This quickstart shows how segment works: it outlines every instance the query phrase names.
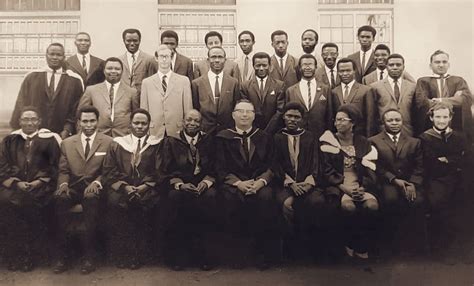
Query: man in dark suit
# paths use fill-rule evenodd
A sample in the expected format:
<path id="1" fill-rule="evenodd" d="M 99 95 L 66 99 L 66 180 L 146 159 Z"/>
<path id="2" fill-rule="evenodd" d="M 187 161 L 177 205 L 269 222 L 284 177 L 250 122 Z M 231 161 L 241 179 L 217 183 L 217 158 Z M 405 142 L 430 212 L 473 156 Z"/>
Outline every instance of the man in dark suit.
<path id="1" fill-rule="evenodd" d="M 387 109 L 397 109 L 402 114 L 403 120 L 403 130 L 410 136 L 417 136 L 425 130 L 425 124 L 426 114 L 429 108 L 428 99 L 420 94 L 415 93 L 415 84 L 402 78 L 402 76 L 405 66 L 404 58 L 398 54 L 391 54 L 387 61 L 387 67 L 388 77 L 371 85 L 375 103 L 377 107 L 378 115 L 375 117 L 380 120 L 382 119 L 379 115 L 384 114 Z M 383 122 L 376 124 L 379 127 L 377 132 L 382 130 Z"/>
<path id="2" fill-rule="evenodd" d="M 136 89 L 139 96 L 141 89 L 141 84 L 144 78 L 146 78 L 156 73 L 158 68 L 154 57 L 144 52 L 139 49 L 141 41 L 141 32 L 136 29 L 125 29 L 122 34 L 122 38 L 127 51 L 122 55 L 118 57 L 122 62 L 124 66 L 122 77 L 122 82 L 127 85 Z"/>
<path id="3" fill-rule="evenodd" d="M 316 65 L 317 65 L 315 57 L 311 55 L 303 55 L 299 60 L 299 64 L 298 64 L 302 77 L 300 82 L 290 87 L 286 90 L 285 101 L 286 103 L 293 102 L 298 102 L 305 107 L 305 115 L 301 127 L 313 133 L 319 138 L 325 130 L 331 128 L 332 124 L 332 113 L 331 109 L 332 105 L 329 101 L 330 99 L 330 91 L 329 87 L 316 81 L 315 76 Z"/>
<path id="4" fill-rule="evenodd" d="M 252 126 L 255 117 L 254 108 L 251 102 L 244 99 L 236 103 L 232 116 L 235 122 L 235 127 L 220 131 L 216 136 L 216 167 L 218 178 L 221 183 L 220 188 L 224 196 L 228 225 L 236 236 L 248 234 L 256 240 L 256 249 L 259 255 L 258 267 L 263 270 L 269 267 L 271 252 L 271 242 L 277 238 L 275 221 L 277 210 L 271 185 L 273 176 L 271 168 L 272 154 L 272 137 L 262 130 Z"/>
<path id="5" fill-rule="evenodd" d="M 174 271 L 183 269 L 186 252 L 197 254 L 196 257 L 202 270 L 211 270 L 212 264 L 208 255 L 209 251 L 205 249 L 205 243 L 204 236 L 213 230 L 217 205 L 216 199 L 214 159 L 214 151 L 213 137 L 201 131 L 201 114 L 196 110 L 191 110 L 186 113 L 183 121 L 184 129 L 175 137 L 170 136 L 165 138 L 160 149 L 161 156 L 157 159 L 157 169 L 169 190 L 168 196 L 169 200 L 169 211 L 167 220 L 170 226 L 169 235 L 169 253 L 168 258 Z"/>
<path id="6" fill-rule="evenodd" d="M 123 64 L 120 59 L 112 57 L 105 60 L 104 69 L 105 81 L 95 85 L 87 87 L 85 92 L 79 104 L 79 109 L 85 106 L 91 105 L 99 110 L 99 115 L 97 128 L 99 132 L 112 137 L 123 136 L 129 133 L 130 119 L 130 114 L 139 107 L 139 98 L 136 90 L 121 82 L 121 77 L 123 70 Z"/>
<path id="7" fill-rule="evenodd" d="M 365 85 L 370 85 L 375 82 L 385 79 L 388 75 L 388 72 L 386 68 L 387 64 L 387 60 L 391 53 L 389 47 L 383 44 L 380 44 L 375 47 L 374 52 L 374 61 L 376 65 L 376 70 L 370 73 L 363 77 L 362 82 Z M 402 77 L 402 78 L 411 82 L 416 83 L 416 81 L 408 72 L 404 71 Z"/>
<path id="8" fill-rule="evenodd" d="M 239 84 L 237 80 L 223 72 L 226 60 L 225 51 L 221 46 L 211 48 L 208 52 L 208 61 L 211 69 L 205 74 L 194 80 L 191 85 L 192 91 L 192 97 L 193 107 L 201 112 L 202 118 L 202 130 L 207 133 L 214 133 L 226 128 L 231 127 L 233 123 L 231 114 L 236 101 L 240 98 Z"/>
<path id="9" fill-rule="evenodd" d="M 354 80 L 356 67 L 355 63 L 350 58 L 344 58 L 338 61 L 337 66 L 338 73 L 341 79 L 341 84 L 331 91 L 331 96 L 332 110 L 337 111 L 342 104 L 352 104 L 356 106 L 362 116 L 361 120 L 355 126 L 354 132 L 365 137 L 369 137 L 376 134 L 376 130 L 378 130 L 376 115 L 378 114 L 370 87 L 358 83 Z M 333 117 L 334 119 L 337 113 L 333 113 Z"/>
<path id="10" fill-rule="evenodd" d="M 269 134 L 273 134 L 283 127 L 281 116 L 281 112 L 285 104 L 284 82 L 269 77 L 270 61 L 271 61 L 270 57 L 267 53 L 259 52 L 254 55 L 252 59 L 253 67 L 255 71 L 255 76 L 250 80 L 242 83 L 241 87 L 242 97 L 249 99 L 255 107 L 255 119 L 254 126 L 264 130 Z"/>
<path id="11" fill-rule="evenodd" d="M 77 54 L 72 56 L 67 59 L 67 68 L 80 75 L 82 79 L 84 87 L 85 88 L 88 86 L 97 84 L 103 82 L 105 78 L 103 72 L 104 64 L 103 60 L 90 54 L 89 51 L 91 44 L 91 38 L 89 34 L 85 32 L 80 32 L 76 34 L 75 40 L 75 44 L 77 49 Z"/>
<path id="12" fill-rule="evenodd" d="M 336 63 L 338 56 L 338 46 L 333 43 L 325 43 L 322 48 L 323 66 L 317 68 L 315 76 L 316 80 L 328 86 L 333 89 L 340 84 L 340 77 L 337 71 Z"/>
<path id="13" fill-rule="evenodd" d="M 299 79 L 297 74 L 298 68 L 298 63 L 297 59 L 288 53 L 287 50 L 289 42 L 287 32 L 280 30 L 276 30 L 271 35 L 272 47 L 274 48 L 275 54 L 271 56 L 271 61 L 270 76 L 275 79 L 285 82 L 285 88 L 288 88 L 297 83 Z"/>
<path id="14" fill-rule="evenodd" d="M 452 104 L 454 108 L 454 116 L 452 120 L 452 129 L 463 131 L 471 142 L 474 138 L 474 127 L 472 121 L 472 113 L 471 109 L 472 103 L 472 94 L 466 82 L 462 77 L 450 75 L 447 73 L 450 66 L 449 60 L 449 56 L 445 51 L 437 50 L 430 56 L 430 66 L 433 72 L 433 76 L 423 77 L 418 80 L 416 87 L 416 94 L 429 100 L 430 106 L 432 106 L 437 102 L 448 102 Z"/>
<path id="15" fill-rule="evenodd" d="M 14 131 L 3 139 L 0 148 L 0 223 L 5 240 L 3 244 L 5 261 L 9 270 L 27 272 L 32 270 L 34 266 L 33 258 L 38 256 L 45 243 L 51 239 L 46 234 L 51 232 L 50 216 L 52 193 L 55 187 L 57 172 L 57 165 L 60 153 L 59 149 L 60 137 L 46 129 L 39 129 L 41 118 L 37 109 L 32 106 L 25 106 L 20 113 L 19 124 L 21 129 Z M 48 253 L 42 252 L 43 255 Z"/>
<path id="16" fill-rule="evenodd" d="M 59 43 L 51 43 L 46 50 L 46 60 L 48 67 L 43 71 L 37 71 L 29 73 L 25 78 L 21 86 L 10 122 L 10 126 L 14 129 L 20 128 L 19 121 L 23 107 L 28 106 L 34 106 L 38 109 L 39 115 L 42 119 L 39 128 L 43 127 L 48 129 L 53 132 L 60 134 L 63 139 L 71 135 L 75 132 L 75 114 L 78 104 L 83 92 L 80 76 L 65 69 L 65 53 L 63 45 Z"/>
<path id="17" fill-rule="evenodd" d="M 214 47 L 222 47 L 223 40 L 222 36 L 219 32 L 213 31 L 209 31 L 205 36 L 204 41 L 209 53 L 210 49 Z M 241 77 L 240 75 L 240 71 L 237 63 L 233 61 L 226 61 L 223 70 L 224 74 L 228 75 L 234 78 L 239 82 Z M 204 59 L 195 63 L 194 70 L 194 80 L 208 73 L 210 68 L 210 64 L 208 60 Z"/>
<path id="18" fill-rule="evenodd" d="M 319 37 L 318 33 L 313 29 L 307 29 L 302 33 L 301 38 L 301 46 L 303 50 L 303 54 L 310 54 L 314 56 L 317 60 L 318 63 L 317 68 L 321 68 L 324 67 L 324 63 L 322 58 L 320 54 L 316 52 L 316 47 L 318 43 Z M 298 55 L 297 58 L 299 58 Z"/>
<path id="19" fill-rule="evenodd" d="M 379 196 L 382 202 L 384 211 L 384 234 L 389 238 L 384 242 L 389 244 L 386 250 L 390 251 L 397 251 L 397 247 L 401 245 L 405 245 L 406 241 L 399 241 L 404 220 L 407 219 L 411 222 L 416 224 L 422 217 L 422 206 L 423 202 L 422 193 L 423 174 L 424 170 L 423 161 L 423 153 L 420 140 L 411 136 L 402 128 L 403 124 L 403 118 L 401 112 L 397 109 L 388 109 L 382 116 L 385 130 L 374 136 L 369 139 L 377 150 L 378 154 L 376 173 L 378 176 L 380 191 Z M 405 235 L 404 239 L 412 236 Z M 412 240 L 411 246 L 415 245 Z M 422 229 L 420 224 L 418 229 Z"/>
<path id="20" fill-rule="evenodd" d="M 239 56 L 235 61 L 238 65 L 241 76 L 240 81 L 242 83 L 246 81 L 251 80 L 255 75 L 254 71 L 252 67 L 252 59 L 254 54 L 253 47 L 255 43 L 255 38 L 254 34 L 250 31 L 245 30 L 238 34 L 238 42 L 240 47 L 242 51 L 242 55 Z"/>
<path id="21" fill-rule="evenodd" d="M 81 274 L 87 274 L 95 270 L 97 239 L 96 235 L 98 222 L 100 215 L 102 191 L 102 164 L 109 146 L 113 138 L 97 132 L 98 126 L 99 112 L 94 106 L 84 106 L 78 110 L 78 120 L 81 128 L 81 132 L 63 141 L 61 145 L 61 155 L 59 164 L 58 187 L 55 193 L 56 215 L 58 223 L 58 260 L 54 267 L 54 273 L 58 274 L 67 270 L 70 265 L 67 260 L 67 228 L 71 221 L 69 210 L 77 204 L 82 204 L 85 230 L 83 239 L 85 255 L 81 267 Z"/>
<path id="22" fill-rule="evenodd" d="M 160 37 L 161 43 L 168 46 L 172 52 L 171 61 L 171 70 L 178 74 L 188 77 L 190 83 L 194 79 L 193 70 L 193 64 L 192 60 L 185 56 L 177 52 L 176 48 L 177 48 L 179 43 L 179 39 L 178 35 L 175 31 L 169 30 L 165 30 L 167 31 L 162 32 Z"/>
<path id="23" fill-rule="evenodd" d="M 108 150 L 103 165 L 104 187 L 107 191 L 107 223 L 110 228 L 108 241 L 114 262 L 118 268 L 128 268 L 132 270 L 140 268 L 145 259 L 150 247 L 152 219 L 157 219 L 152 213 L 159 199 L 156 174 L 156 160 L 160 139 L 148 135 L 151 117 L 147 110 L 138 108 L 131 115 L 131 134 L 121 137 L 115 137 Z"/>
<path id="24" fill-rule="evenodd" d="M 348 56 L 347 57 L 354 61 L 357 67 L 356 72 L 355 78 L 357 82 L 362 83 L 362 78 L 376 69 L 376 66 L 374 62 L 374 56 L 372 48 L 372 44 L 375 39 L 376 31 L 373 27 L 368 25 L 364 25 L 359 28 L 357 34 L 360 45 L 360 51 L 354 53 Z"/>

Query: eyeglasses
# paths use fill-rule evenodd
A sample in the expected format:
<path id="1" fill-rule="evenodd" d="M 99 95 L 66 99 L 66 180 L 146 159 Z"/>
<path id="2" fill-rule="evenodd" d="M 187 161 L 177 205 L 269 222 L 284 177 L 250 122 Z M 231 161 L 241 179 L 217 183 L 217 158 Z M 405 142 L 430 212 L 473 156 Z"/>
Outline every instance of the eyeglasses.
<path id="1" fill-rule="evenodd" d="M 158 55 L 158 58 L 161 59 L 168 59 L 172 57 L 169 55 Z"/>
<path id="2" fill-rule="evenodd" d="M 348 122 L 353 121 L 349 118 L 335 118 L 335 120 L 333 121 L 338 122 Z"/>
<path id="3" fill-rule="evenodd" d="M 332 53 L 323 53 L 320 55 L 327 57 L 327 56 L 336 57 L 338 56 L 338 53 L 334 53 L 330 52 Z"/>
<path id="4" fill-rule="evenodd" d="M 251 114 L 255 112 L 254 110 L 249 110 L 239 109 L 235 109 L 234 112 L 236 112 L 240 114 Z"/>
<path id="5" fill-rule="evenodd" d="M 21 118 L 19 119 L 23 122 L 29 122 L 36 123 L 40 120 L 37 118 Z"/>

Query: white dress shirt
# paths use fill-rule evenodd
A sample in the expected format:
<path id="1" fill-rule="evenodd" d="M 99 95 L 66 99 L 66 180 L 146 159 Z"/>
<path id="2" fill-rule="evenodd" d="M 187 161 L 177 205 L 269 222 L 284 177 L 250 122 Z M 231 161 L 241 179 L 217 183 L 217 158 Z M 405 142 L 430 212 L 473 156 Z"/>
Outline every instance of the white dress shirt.
<path id="1" fill-rule="evenodd" d="M 392 141 L 393 142 L 394 142 L 394 138 L 396 135 L 396 137 L 397 145 L 400 139 L 401 132 L 400 132 L 396 134 L 391 134 L 387 132 L 386 133 L 388 136 Z"/>
<path id="2" fill-rule="evenodd" d="M 77 57 L 82 68 L 83 57 L 85 56 L 86 68 L 87 73 L 89 72 L 90 68 L 90 53 L 87 53 L 84 55 L 77 53 Z"/>
<path id="3" fill-rule="evenodd" d="M 170 77 L 172 73 L 172 71 L 170 70 L 165 74 L 160 71 L 157 72 L 161 83 L 163 79 L 163 76 L 166 75 L 166 79 L 165 80 L 168 87 Z"/>
<path id="4" fill-rule="evenodd" d="M 365 66 L 361 68 L 365 71 L 366 67 L 373 52 L 373 51 L 374 50 L 370 49 L 366 51 L 365 52 Z M 360 61 L 361 65 L 363 61 L 363 57 L 364 51 L 360 50 Z"/>
<path id="5" fill-rule="evenodd" d="M 220 77 L 218 78 L 219 90 L 222 91 L 222 86 L 223 76 L 224 74 L 222 70 L 219 74 L 216 74 L 210 70 L 208 72 L 208 76 L 211 89 L 215 100 L 215 86 L 216 76 Z M 223 95 L 221 94 L 220 94 L 221 96 Z"/>
<path id="6" fill-rule="evenodd" d="M 325 70 L 328 80 L 329 84 L 331 84 L 331 69 L 325 65 L 324 66 Z M 337 69 L 335 65 L 333 69 L 333 73 L 335 84 L 337 81 Z"/>
<path id="7" fill-rule="evenodd" d="M 349 96 L 352 88 L 355 82 L 355 80 L 352 80 L 350 83 L 346 84 L 345 84 L 341 82 L 343 98 L 344 101 L 348 99 L 344 97 L 346 85 L 348 88 L 348 92 L 347 96 Z"/>
<path id="8" fill-rule="evenodd" d="M 111 114 L 110 114 L 112 122 L 114 119 L 114 115 L 115 101 L 117 97 L 117 93 L 119 88 L 120 82 L 114 83 L 114 89 L 113 102 L 111 102 Z M 105 82 L 107 90 L 107 94 L 109 95 L 110 93 L 110 89 L 112 84 L 106 80 Z"/>
<path id="9" fill-rule="evenodd" d="M 140 151 L 143 147 L 145 142 L 146 136 L 139 138 L 132 134 L 130 134 L 130 135 L 132 139 L 132 147 L 134 151 L 134 153 L 137 148 L 138 144 L 138 140 L 140 140 Z"/>
<path id="10" fill-rule="evenodd" d="M 133 62 L 134 62 L 132 58 L 132 54 L 131 53 L 127 51 L 126 54 L 128 64 L 130 71 L 132 70 Z M 140 50 L 137 50 L 134 55 L 135 59 L 135 63 L 137 61 L 140 53 Z"/>
<path id="11" fill-rule="evenodd" d="M 401 77 L 397 79 L 398 86 L 400 90 L 400 99 L 401 101 L 401 96 L 402 96 L 401 92 L 402 82 L 402 77 Z M 388 81 L 391 86 L 392 90 L 393 92 L 394 90 L 394 79 L 392 77 L 388 77 Z"/>
<path id="12" fill-rule="evenodd" d="M 277 58 L 278 65 L 280 68 L 280 59 L 283 59 L 283 65 L 282 70 L 284 70 L 286 65 L 286 61 L 288 57 L 288 53 L 286 53 L 283 57 L 279 57 L 279 56 L 275 54 L 276 60 Z"/>
<path id="13" fill-rule="evenodd" d="M 383 70 L 381 70 L 378 68 L 376 70 L 377 81 L 381 80 L 380 79 L 380 75 L 382 72 L 383 71 L 383 75 L 382 73 L 383 79 L 387 78 L 388 74 L 388 72 L 386 68 Z"/>
<path id="14" fill-rule="evenodd" d="M 256 77 L 257 82 L 258 86 L 258 89 L 260 89 L 262 79 L 263 81 L 263 89 L 265 88 L 267 79 L 268 79 L 268 76 L 267 76 L 264 78 L 263 79 L 257 76 Z"/>
<path id="15" fill-rule="evenodd" d="M 247 79 L 244 74 L 244 70 L 246 57 L 248 57 L 248 72 L 247 70 L 248 75 L 252 74 L 252 73 L 254 70 L 252 62 L 253 55 L 256 54 L 252 51 L 247 55 L 243 54 L 240 56 L 240 60 L 243 66 L 239 67 L 241 74 L 242 79 L 243 81 L 247 80 Z"/>
<path id="16" fill-rule="evenodd" d="M 176 61 L 177 56 L 177 52 L 173 52 L 173 56 L 171 58 L 171 65 L 172 69 L 170 70 L 175 71 Z"/>
<path id="17" fill-rule="evenodd" d="M 444 79 L 444 84 L 446 87 L 446 78 L 450 75 L 445 74 L 445 75 L 432 74 L 434 75 L 431 75 L 437 79 L 437 83 L 439 95 L 440 98 L 443 97 L 443 90 L 441 88 L 441 82 L 443 76 L 445 80 Z"/>
<path id="18" fill-rule="evenodd" d="M 65 72 L 62 68 L 58 68 L 60 69 L 56 70 L 55 75 L 54 89 L 56 92 L 58 84 L 61 78 L 63 72 Z M 50 67 L 46 67 L 47 83 L 47 87 L 49 87 L 53 71 Z"/>
<path id="19" fill-rule="evenodd" d="M 312 107 L 307 104 L 309 104 L 308 99 L 309 99 L 308 94 L 308 81 L 305 79 L 301 79 L 299 85 L 301 93 L 302 96 L 305 104 L 308 109 L 308 110 Z M 311 105 L 314 105 L 315 98 L 317 86 L 316 80 L 313 77 L 310 81 L 311 93 Z"/>
<path id="20" fill-rule="evenodd" d="M 84 153 L 85 152 L 86 146 L 87 143 L 86 138 L 90 138 L 89 145 L 91 149 L 92 146 L 94 141 L 97 134 L 97 132 L 95 132 L 89 137 L 87 137 L 82 131 L 81 134 L 81 141 L 83 149 Z"/>

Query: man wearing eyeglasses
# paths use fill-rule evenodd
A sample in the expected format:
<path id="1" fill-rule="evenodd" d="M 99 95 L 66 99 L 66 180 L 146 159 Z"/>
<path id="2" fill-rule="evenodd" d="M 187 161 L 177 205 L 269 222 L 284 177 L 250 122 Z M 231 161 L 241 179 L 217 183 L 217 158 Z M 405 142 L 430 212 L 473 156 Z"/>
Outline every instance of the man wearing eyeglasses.
<path id="1" fill-rule="evenodd" d="M 333 43 L 327 43 L 323 45 L 322 50 L 323 66 L 317 68 L 315 77 L 317 81 L 329 86 L 331 90 L 340 84 L 340 78 L 337 72 L 336 62 L 339 55 L 338 50 L 338 46 Z"/>
<path id="2" fill-rule="evenodd" d="M 272 184 L 273 173 L 270 168 L 272 159 L 272 137 L 261 129 L 253 127 L 253 122 L 255 118 L 255 110 L 253 104 L 249 101 L 244 99 L 237 102 L 231 116 L 235 122 L 234 127 L 220 131 L 216 136 L 216 169 L 225 201 L 226 217 L 234 235 L 241 238 L 247 234 L 256 239 L 256 250 L 259 256 L 257 267 L 264 269 L 269 267 L 272 242 L 278 238 L 275 226 L 275 222 L 277 215 L 277 208 L 271 184 Z"/>
<path id="3" fill-rule="evenodd" d="M 210 69 L 207 73 L 192 81 L 191 87 L 192 89 L 192 98 L 193 108 L 201 112 L 202 118 L 202 130 L 207 133 L 216 133 L 223 129 L 231 127 L 233 123 L 231 114 L 236 101 L 241 98 L 238 80 L 225 73 L 224 68 L 226 61 L 226 54 L 224 49 L 219 46 L 209 48 L 208 55 L 208 60 Z"/>
<path id="4" fill-rule="evenodd" d="M 189 79 L 185 76 L 176 73 L 171 70 L 171 59 L 172 51 L 167 45 L 160 45 L 155 54 L 158 65 L 158 72 L 152 76 L 143 80 L 140 98 L 140 107 L 149 111 L 152 117 L 150 124 L 150 134 L 159 138 L 166 136 L 171 136 L 178 137 L 183 125 L 183 119 L 186 112 L 192 108 L 191 90 Z"/>

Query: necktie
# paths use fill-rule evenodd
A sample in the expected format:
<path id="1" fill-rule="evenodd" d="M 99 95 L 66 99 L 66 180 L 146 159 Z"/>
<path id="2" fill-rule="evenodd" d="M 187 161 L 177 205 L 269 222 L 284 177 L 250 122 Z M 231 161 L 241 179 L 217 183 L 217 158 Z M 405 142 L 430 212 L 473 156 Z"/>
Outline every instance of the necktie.
<path id="1" fill-rule="evenodd" d="M 395 145 L 397 145 L 398 141 L 397 138 L 398 140 L 397 135 L 393 135 L 392 139 Z"/>
<path id="2" fill-rule="evenodd" d="M 365 71 L 366 59 L 366 52 L 363 52 L 362 61 L 361 66 L 362 64 L 362 75 L 363 75 Z"/>
<path id="3" fill-rule="evenodd" d="M 214 92 L 216 94 L 214 94 L 216 101 L 217 104 L 218 99 L 219 101 L 220 95 L 219 81 L 219 77 L 220 76 L 216 75 L 215 85 Z"/>
<path id="4" fill-rule="evenodd" d="M 399 103 L 400 97 L 400 91 L 398 83 L 398 81 L 396 78 L 394 81 L 394 94 L 397 104 Z"/>
<path id="5" fill-rule="evenodd" d="M 243 81 L 244 80 L 248 79 L 247 78 L 248 72 L 249 66 L 248 68 L 248 63 L 249 59 L 247 55 L 245 58 L 244 67 Z"/>
<path id="6" fill-rule="evenodd" d="M 195 138 L 193 137 L 192 139 L 191 137 L 190 148 L 193 159 L 193 161 L 195 160 L 196 152 L 197 152 L 197 148 L 195 146 Z"/>
<path id="7" fill-rule="evenodd" d="M 49 88 L 51 95 L 53 95 L 55 91 L 55 76 L 56 70 L 52 70 L 52 73 L 50 81 Z"/>
<path id="8" fill-rule="evenodd" d="M 312 105 L 311 89 L 311 83 L 310 81 L 306 82 L 308 83 L 308 109 L 310 109 Z"/>
<path id="9" fill-rule="evenodd" d="M 380 71 L 380 76 L 379 80 L 383 80 L 383 70 Z"/>
<path id="10" fill-rule="evenodd" d="M 264 80 L 262 79 L 260 79 L 259 91 L 260 95 L 260 99 L 263 100 L 264 94 Z"/>
<path id="11" fill-rule="evenodd" d="M 332 69 L 330 70 L 331 76 L 331 88 L 332 90 L 335 86 L 335 83 L 334 70 Z"/>
<path id="12" fill-rule="evenodd" d="M 445 79 L 442 75 L 440 78 L 440 90 L 441 90 L 440 94 L 440 98 L 444 97 L 445 87 Z"/>
<path id="13" fill-rule="evenodd" d="M 141 138 L 139 138 L 138 141 L 136 149 L 134 153 L 133 166 L 136 167 L 139 165 L 140 161 L 141 142 Z"/>
<path id="14" fill-rule="evenodd" d="M 29 151 L 31 146 L 32 141 L 32 137 L 27 136 L 24 147 L 25 147 L 25 152 L 27 155 Z"/>
<path id="15" fill-rule="evenodd" d="M 90 140 L 92 140 L 88 137 L 86 137 L 85 155 L 85 159 L 86 157 L 87 159 L 90 152 Z"/>
<path id="16" fill-rule="evenodd" d="M 166 80 L 167 76 L 165 75 L 163 75 L 162 80 L 162 86 L 164 93 L 165 94 L 166 94 L 167 88 L 167 84 Z"/>
<path id="17" fill-rule="evenodd" d="M 347 85 L 345 85 L 343 99 L 343 100 L 345 104 L 347 97 L 348 99 L 349 93 L 349 86 Z"/>
<path id="18" fill-rule="evenodd" d="M 170 65 L 170 69 L 173 71 L 174 71 L 173 68 L 173 63 L 171 61 Z"/>
<path id="19" fill-rule="evenodd" d="M 283 58 L 280 58 L 280 68 L 283 75 L 284 65 Z"/>
<path id="20" fill-rule="evenodd" d="M 83 69 L 86 75 L 87 75 L 87 68 L 86 61 L 86 57 L 87 56 L 83 55 L 82 64 Z"/>
<path id="21" fill-rule="evenodd" d="M 24 147 L 25 155 L 26 153 L 25 168 L 25 172 L 28 172 L 29 168 L 29 164 L 31 161 L 31 157 L 35 155 L 33 152 L 29 152 L 31 151 L 32 139 L 32 137 L 27 136 Z"/>
<path id="22" fill-rule="evenodd" d="M 111 107 L 111 109 L 113 109 L 114 97 L 114 84 L 111 84 L 110 90 L 109 91 L 109 95 Z"/>
<path id="23" fill-rule="evenodd" d="M 130 85 L 134 84 L 133 83 L 134 72 L 135 66 L 135 54 L 133 54 L 131 55 L 132 59 L 132 65 L 130 69 Z"/>
<path id="24" fill-rule="evenodd" d="M 248 134 L 245 130 L 242 134 L 242 145 L 244 152 L 246 158 L 245 159 L 247 163 L 249 160 L 249 153 L 248 138 Z"/>
<path id="25" fill-rule="evenodd" d="M 443 142 L 447 142 L 446 134 L 446 130 L 444 130 L 440 132 L 441 137 Z"/>

